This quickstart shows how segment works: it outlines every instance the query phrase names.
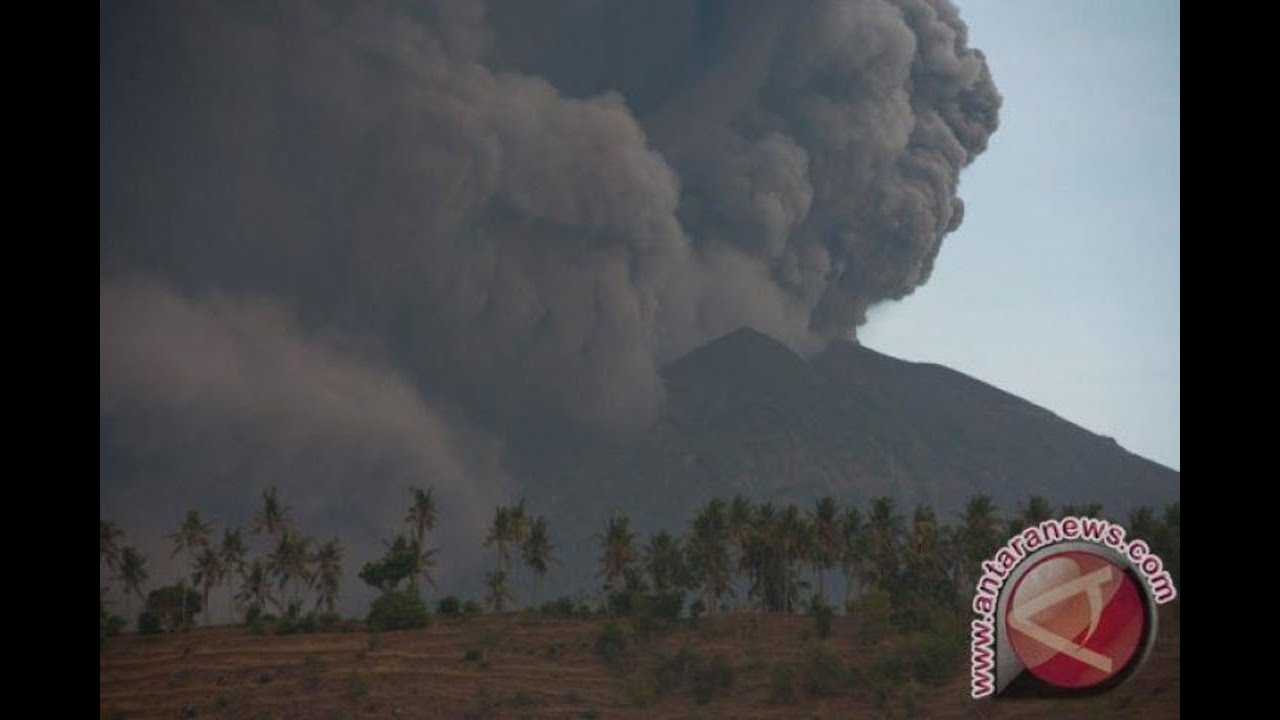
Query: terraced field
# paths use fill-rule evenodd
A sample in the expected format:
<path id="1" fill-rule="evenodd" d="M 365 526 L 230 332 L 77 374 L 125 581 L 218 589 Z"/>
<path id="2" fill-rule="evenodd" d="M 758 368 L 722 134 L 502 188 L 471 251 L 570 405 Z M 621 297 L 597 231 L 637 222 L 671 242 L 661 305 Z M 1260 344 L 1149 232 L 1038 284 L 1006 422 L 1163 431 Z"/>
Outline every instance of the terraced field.
<path id="1" fill-rule="evenodd" d="M 100 716 L 104 718 L 544 718 L 841 718 L 907 716 L 900 702 L 877 710 L 867 689 L 855 688 L 835 697 L 809 697 L 800 668 L 812 643 L 808 618 L 727 614 L 694 628 L 682 628 L 628 650 L 620 666 L 609 666 L 593 649 L 603 620 L 570 620 L 508 614 L 435 622 L 425 630 L 388 633 L 373 638 L 366 632 L 260 637 L 240 628 L 213 628 L 160 637 L 127 635 L 111 638 L 100 660 Z M 1180 716 L 1179 610 L 1176 602 L 1162 610 L 1160 634 L 1153 654 L 1135 679 L 1108 694 L 1080 701 L 969 701 L 967 673 L 961 669 L 950 684 L 926 692 L 910 716 L 926 718 L 1171 718 Z M 727 695 L 699 705 L 687 682 L 647 689 L 637 680 L 661 653 L 672 654 L 686 647 L 701 658 L 723 653 L 733 666 L 733 684 Z M 895 639 L 873 644 L 858 642 L 856 620 L 836 617 L 829 642 L 851 666 L 865 667 Z M 770 702 L 770 672 L 777 662 L 796 666 L 796 700 L 783 703 Z"/>

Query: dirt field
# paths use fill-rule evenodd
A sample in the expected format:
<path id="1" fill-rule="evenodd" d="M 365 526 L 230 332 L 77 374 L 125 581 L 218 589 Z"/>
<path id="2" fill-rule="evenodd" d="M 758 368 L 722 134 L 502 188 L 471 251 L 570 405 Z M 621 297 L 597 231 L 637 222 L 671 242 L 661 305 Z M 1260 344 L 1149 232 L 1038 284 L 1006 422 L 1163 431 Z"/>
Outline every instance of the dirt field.
<path id="1" fill-rule="evenodd" d="M 344 718 L 848 718 L 889 716 L 874 707 L 869 692 L 854 690 L 841 697 L 808 698 L 797 669 L 797 700 L 783 704 L 770 703 L 770 668 L 780 661 L 799 666 L 813 641 L 806 639 L 812 625 L 808 618 L 726 614 L 696 629 L 680 629 L 629 650 L 621 668 L 609 667 L 593 650 L 603 620 L 566 620 L 509 614 L 462 620 L 435 620 L 426 630 L 384 633 L 373 642 L 367 632 L 262 637 L 240 628 L 213 628 L 160 637 L 120 636 L 111 639 L 100 661 L 100 713 L 102 718 L 168 718 L 193 717 L 331 719 Z M 1176 602 L 1162 609 L 1159 636 L 1152 655 L 1135 679 L 1107 694 L 1081 701 L 969 701 L 967 668 L 946 686 L 928 691 L 914 716 L 924 718 L 1174 718 L 1180 716 L 1179 610 Z M 686 646 L 701 657 L 724 652 L 733 665 L 733 684 L 728 696 L 698 705 L 687 683 L 658 692 L 648 704 L 636 687 L 637 670 L 651 665 L 658 652 L 673 653 Z M 829 642 L 850 665 L 859 666 L 873 660 L 877 647 L 855 641 L 854 620 L 836 617 Z M 463 660 L 468 651 L 478 651 L 482 659 Z M 905 716 L 899 704 L 894 717 Z"/>

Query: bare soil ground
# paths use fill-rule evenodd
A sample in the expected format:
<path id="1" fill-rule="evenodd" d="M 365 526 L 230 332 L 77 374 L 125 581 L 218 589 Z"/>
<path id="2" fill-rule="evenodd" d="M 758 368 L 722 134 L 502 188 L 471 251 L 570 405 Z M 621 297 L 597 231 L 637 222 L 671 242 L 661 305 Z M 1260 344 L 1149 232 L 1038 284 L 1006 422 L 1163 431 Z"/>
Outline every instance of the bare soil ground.
<path id="1" fill-rule="evenodd" d="M 213 628 L 156 637 L 129 634 L 111 638 L 100 658 L 100 715 L 104 718 L 165 718 L 196 717 L 321 719 L 354 718 L 816 718 L 906 717 L 900 704 L 877 710 L 869 691 L 855 688 L 837 697 L 811 698 L 803 687 L 802 662 L 813 643 L 809 618 L 730 613 L 707 620 L 698 628 L 680 628 L 629 649 L 620 668 L 608 665 L 593 649 L 604 620 L 575 620 L 507 614 L 462 620 L 434 620 L 425 630 L 382 633 L 374 642 L 366 632 L 260 637 L 242 628 Z M 913 718 L 1175 718 L 1180 716 L 1179 609 L 1176 602 L 1161 610 L 1159 635 L 1153 653 L 1135 678 L 1107 694 L 1079 700 L 970 701 L 967 671 L 961 668 L 948 685 L 927 690 Z M 687 683 L 661 689 L 649 703 L 638 707 L 634 678 L 662 652 L 672 654 L 685 646 L 702 658 L 724 652 L 734 667 L 733 685 L 727 696 L 698 705 Z M 892 639 L 873 644 L 857 641 L 856 620 L 837 616 L 829 642 L 851 666 L 867 666 Z M 780 704 L 770 702 L 770 669 L 779 661 L 797 666 L 797 700 Z M 463 660 L 468 651 L 480 651 L 483 660 Z"/>

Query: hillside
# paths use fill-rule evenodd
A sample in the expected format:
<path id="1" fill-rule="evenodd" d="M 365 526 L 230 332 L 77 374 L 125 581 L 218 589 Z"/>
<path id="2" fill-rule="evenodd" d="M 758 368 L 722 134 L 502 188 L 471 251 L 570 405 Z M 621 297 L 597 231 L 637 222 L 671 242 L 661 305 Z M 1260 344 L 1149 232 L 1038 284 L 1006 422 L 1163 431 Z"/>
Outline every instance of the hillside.
<path id="1" fill-rule="evenodd" d="M 886 717 L 867 687 L 850 686 L 831 697 L 814 697 L 804 688 L 803 662 L 809 647 L 810 619 L 800 616 L 728 615 L 652 639 L 627 652 L 620 667 L 610 667 L 592 649 L 604 620 L 551 618 L 510 614 L 435 622 L 425 630 L 385 633 L 372 648 L 368 633 L 261 637 L 239 628 L 217 628 L 159 637 L 123 636 L 112 638 L 100 659 L 100 718 L 180 718 L 185 705 L 199 717 L 304 719 L 375 718 L 796 718 Z M 966 670 L 958 667 L 952 682 L 922 694 L 916 717 L 1005 719 L 1053 717 L 1127 718 L 1137 716 L 1169 718 L 1180 716 L 1179 611 L 1177 602 L 1163 609 L 1154 652 L 1135 678 L 1108 694 L 1074 701 L 970 701 Z M 647 697 L 635 681 L 663 653 L 671 655 L 686 647 L 700 658 L 723 652 L 732 667 L 733 681 L 727 695 L 699 705 L 686 682 L 675 682 Z M 848 666 L 863 670 L 899 638 L 860 642 L 857 618 L 836 617 L 829 642 Z M 776 663 L 795 667 L 796 699 L 781 704 L 770 700 L 771 670 Z M 483 662 L 463 661 L 467 650 L 483 651 Z M 901 713 L 900 698 L 885 709 Z"/>
<path id="2" fill-rule="evenodd" d="M 752 499 L 807 504 L 828 493 L 842 503 L 862 504 L 879 495 L 895 497 L 904 513 L 919 502 L 931 505 L 943 519 L 952 518 L 971 494 L 987 493 L 1007 512 L 1037 493 L 1056 504 L 1100 502 L 1113 517 L 1123 517 L 1135 505 L 1161 506 L 1179 497 L 1179 473 L 1126 451 L 1114 441 L 1073 424 L 1036 405 L 963 374 L 938 365 L 901 361 L 853 343 L 837 343 L 808 359 L 763 334 L 743 328 L 693 351 L 663 369 L 668 401 L 661 421 L 636 443 L 625 447 L 585 443 L 542 434 L 510 447 L 512 473 L 526 480 L 525 494 L 559 521 L 561 538 L 570 538 L 569 555 L 590 562 L 589 539 L 612 509 L 628 513 L 639 528 L 681 528 L 706 499 L 742 493 Z"/>

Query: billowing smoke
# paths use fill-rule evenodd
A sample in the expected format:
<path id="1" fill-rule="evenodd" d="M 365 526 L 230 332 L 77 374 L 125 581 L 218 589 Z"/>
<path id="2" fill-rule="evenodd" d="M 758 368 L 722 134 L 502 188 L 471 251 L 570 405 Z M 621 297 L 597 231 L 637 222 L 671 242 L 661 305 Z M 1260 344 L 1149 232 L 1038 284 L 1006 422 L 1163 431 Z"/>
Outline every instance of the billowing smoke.
<path id="1" fill-rule="evenodd" d="M 312 518 L 356 492 L 367 516 L 394 521 L 407 483 L 433 483 L 450 497 L 458 519 L 480 517 L 513 483 L 501 471 L 501 438 L 538 426 L 621 439 L 650 424 L 662 408 L 661 363 L 738 326 L 751 325 L 803 350 L 852 333 L 872 303 L 904 296 L 928 279 L 942 240 L 963 217 L 957 178 L 996 128 L 999 97 L 955 10 L 946 0 L 680 1 L 581 0 L 372 2 L 176 3 L 104 2 L 101 31 L 101 298 L 104 513 L 144 476 L 172 497 L 173 509 L 231 487 L 246 502 L 271 483 L 306 491 Z"/>

